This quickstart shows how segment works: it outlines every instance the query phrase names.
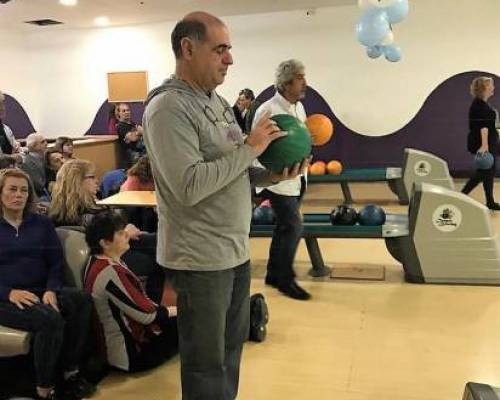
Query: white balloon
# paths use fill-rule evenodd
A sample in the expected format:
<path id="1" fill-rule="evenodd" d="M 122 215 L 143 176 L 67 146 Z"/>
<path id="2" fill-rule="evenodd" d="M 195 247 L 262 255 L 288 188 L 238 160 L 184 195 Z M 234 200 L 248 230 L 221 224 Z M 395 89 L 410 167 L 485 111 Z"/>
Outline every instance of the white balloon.
<path id="1" fill-rule="evenodd" d="M 381 45 L 386 46 L 392 44 L 394 41 L 394 35 L 392 30 L 390 30 L 382 41 L 381 44 Z"/>

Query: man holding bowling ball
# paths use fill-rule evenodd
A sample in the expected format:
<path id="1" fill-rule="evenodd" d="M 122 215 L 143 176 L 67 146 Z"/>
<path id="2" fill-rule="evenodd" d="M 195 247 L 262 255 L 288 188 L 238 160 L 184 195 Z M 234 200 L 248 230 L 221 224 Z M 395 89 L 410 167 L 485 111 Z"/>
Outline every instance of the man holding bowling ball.
<path id="1" fill-rule="evenodd" d="M 249 134 L 245 142 L 230 105 L 215 90 L 223 83 L 229 68 L 233 63 L 229 31 L 220 19 L 204 12 L 195 12 L 187 15 L 176 24 L 171 36 L 172 47 L 176 60 L 175 74 L 149 94 L 143 120 L 144 136 L 155 179 L 159 215 L 157 261 L 164 267 L 177 293 L 179 348 L 181 363 L 182 400 L 232 400 L 237 398 L 240 360 L 243 343 L 248 337 L 250 313 L 249 305 L 250 271 L 249 236 L 251 213 L 251 182 L 263 185 L 297 176 L 301 168 L 307 167 L 307 162 L 277 174 L 261 169 L 251 168 L 253 160 L 266 150 L 271 142 L 285 135 L 267 115 L 259 119 L 255 127 Z"/>
<path id="2" fill-rule="evenodd" d="M 266 284 L 276 288 L 285 295 L 298 300 L 307 300 L 311 297 L 309 293 L 297 284 L 293 267 L 294 260 L 302 229 L 302 218 L 300 212 L 301 200 L 306 188 L 306 177 L 298 175 L 293 179 L 282 181 L 275 185 L 256 189 L 257 194 L 265 199 L 269 199 L 276 217 L 276 224 L 271 243 L 267 267 Z M 306 113 L 300 100 L 304 98 L 307 86 L 305 75 L 305 67 L 300 61 L 292 59 L 280 63 L 277 69 L 275 79 L 276 93 L 271 99 L 263 103 L 256 112 L 254 121 L 259 121 L 262 116 L 268 113 L 272 116 L 279 114 L 286 114 L 291 115 L 303 122 L 306 120 Z"/>

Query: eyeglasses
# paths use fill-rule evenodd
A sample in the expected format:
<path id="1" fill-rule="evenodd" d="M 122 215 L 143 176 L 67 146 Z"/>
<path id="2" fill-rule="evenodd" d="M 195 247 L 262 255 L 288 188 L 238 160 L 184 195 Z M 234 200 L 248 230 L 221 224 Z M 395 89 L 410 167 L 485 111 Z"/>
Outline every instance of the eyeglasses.
<path id="1" fill-rule="evenodd" d="M 215 112 L 207 105 L 205 105 L 204 110 L 203 109 L 205 115 L 209 121 L 213 123 L 216 126 L 218 122 L 221 123 L 229 125 L 233 124 L 236 122 L 233 116 L 233 114 L 232 109 L 228 106 L 224 108 L 224 111 L 222 115 L 224 119 L 224 121 L 219 120 Z"/>

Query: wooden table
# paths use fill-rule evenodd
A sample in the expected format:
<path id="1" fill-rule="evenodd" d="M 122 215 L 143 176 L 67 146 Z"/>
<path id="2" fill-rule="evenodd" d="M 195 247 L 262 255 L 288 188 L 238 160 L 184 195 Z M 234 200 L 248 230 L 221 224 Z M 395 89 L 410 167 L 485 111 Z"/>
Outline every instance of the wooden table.
<path id="1" fill-rule="evenodd" d="M 157 205 L 155 191 L 124 191 L 108 197 L 104 199 L 97 202 L 97 204 L 110 206 L 115 207 L 125 207 L 129 206 L 134 207 L 154 207 Z"/>

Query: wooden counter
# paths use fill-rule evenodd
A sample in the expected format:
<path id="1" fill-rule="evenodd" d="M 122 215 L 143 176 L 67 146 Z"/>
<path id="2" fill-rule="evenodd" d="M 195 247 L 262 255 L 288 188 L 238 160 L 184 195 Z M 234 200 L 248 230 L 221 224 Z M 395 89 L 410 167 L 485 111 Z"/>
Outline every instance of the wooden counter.
<path id="1" fill-rule="evenodd" d="M 96 176 L 100 179 L 105 172 L 116 169 L 118 164 L 119 154 L 118 144 L 116 135 L 96 135 L 94 136 L 86 136 L 82 138 L 73 138 L 74 152 L 74 157 L 90 161 L 94 163 L 96 167 Z"/>

